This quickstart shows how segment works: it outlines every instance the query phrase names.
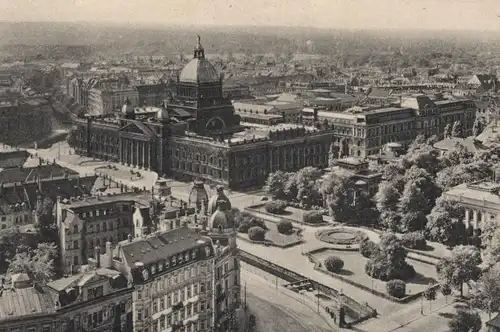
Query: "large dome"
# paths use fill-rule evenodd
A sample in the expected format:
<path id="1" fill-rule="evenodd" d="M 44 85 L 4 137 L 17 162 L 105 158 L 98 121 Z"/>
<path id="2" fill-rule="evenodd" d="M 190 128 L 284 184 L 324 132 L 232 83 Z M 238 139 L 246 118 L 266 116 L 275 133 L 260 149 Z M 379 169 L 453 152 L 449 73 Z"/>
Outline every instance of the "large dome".
<path id="1" fill-rule="evenodd" d="M 179 82 L 190 83 L 215 83 L 219 81 L 219 76 L 216 70 L 212 64 L 206 59 L 194 58 L 184 67 L 179 77 Z"/>
<path id="2" fill-rule="evenodd" d="M 179 76 L 179 81 L 186 83 L 215 83 L 219 82 L 219 76 L 216 70 L 212 64 L 207 60 L 205 58 L 204 50 L 201 44 L 201 40 L 199 36 L 198 37 L 197 45 L 194 51 L 194 58 L 184 67 Z"/>

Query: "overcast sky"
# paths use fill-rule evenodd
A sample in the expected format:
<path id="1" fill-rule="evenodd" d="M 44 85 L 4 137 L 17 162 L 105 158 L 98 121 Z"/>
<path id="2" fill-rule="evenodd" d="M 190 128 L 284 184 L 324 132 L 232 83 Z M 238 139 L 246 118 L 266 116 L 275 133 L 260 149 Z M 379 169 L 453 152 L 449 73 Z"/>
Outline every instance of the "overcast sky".
<path id="1" fill-rule="evenodd" d="M 271 25 L 361 29 L 368 28 L 439 29 L 482 30 L 500 30 L 500 0 L 0 0 L 0 21 L 86 21 L 123 23 L 179 25 L 191 24 L 212 25 Z"/>

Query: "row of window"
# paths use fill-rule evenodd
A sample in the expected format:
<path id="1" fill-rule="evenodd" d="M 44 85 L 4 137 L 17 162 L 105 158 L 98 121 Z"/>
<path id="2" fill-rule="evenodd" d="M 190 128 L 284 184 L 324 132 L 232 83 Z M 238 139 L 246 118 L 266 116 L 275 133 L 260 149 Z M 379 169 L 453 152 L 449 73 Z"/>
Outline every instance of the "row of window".
<path id="1" fill-rule="evenodd" d="M 205 266 L 205 264 L 196 264 L 195 266 L 184 268 L 166 276 L 161 277 L 154 279 L 151 283 L 146 285 L 142 288 L 138 288 L 137 295 L 138 299 L 147 298 L 151 296 L 155 296 L 156 293 L 164 290 L 190 279 L 190 278 L 205 274 L 205 272 L 211 272 L 211 265 L 209 264 Z M 202 282 L 199 286 L 200 288 L 200 292 L 205 292 L 205 283 Z M 198 284 L 193 284 L 193 292 L 197 293 L 198 289 Z M 207 287 L 209 290 L 209 283 Z"/>
<path id="2" fill-rule="evenodd" d="M 202 330 L 209 327 L 209 323 L 205 319 L 199 320 L 192 320 L 191 323 L 184 325 L 186 326 L 181 326 L 177 325 L 181 320 L 175 320 L 177 316 L 171 315 L 167 315 L 164 319 L 160 319 L 153 321 L 151 329 L 149 327 L 142 329 L 136 330 L 139 332 L 158 332 L 177 324 L 176 331 L 181 332 L 194 332 Z"/>

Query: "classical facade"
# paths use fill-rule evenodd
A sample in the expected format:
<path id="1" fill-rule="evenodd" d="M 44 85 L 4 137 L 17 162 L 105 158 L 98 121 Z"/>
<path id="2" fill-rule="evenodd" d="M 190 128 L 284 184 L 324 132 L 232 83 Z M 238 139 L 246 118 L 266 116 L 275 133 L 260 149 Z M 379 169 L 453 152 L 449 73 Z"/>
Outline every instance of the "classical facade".
<path id="1" fill-rule="evenodd" d="M 334 134 L 334 145 L 337 149 L 340 156 L 353 156 L 363 158 L 374 155 L 378 155 L 386 144 L 393 142 L 401 144 L 405 149 L 419 134 L 427 138 L 435 135 L 440 139 L 444 138 L 444 131 L 447 124 L 453 125 L 457 121 L 461 123 L 462 136 L 467 137 L 471 135 L 475 117 L 476 108 L 473 100 L 432 100 L 423 94 L 409 97 L 402 97 L 398 106 L 384 108 L 370 107 L 354 107 L 342 113 L 338 112 L 312 111 L 302 115 L 305 123 L 320 122 L 332 129 Z"/>
<path id="2" fill-rule="evenodd" d="M 500 184 L 495 182 L 486 181 L 467 184 L 461 184 L 443 193 L 444 196 L 459 202 L 465 209 L 465 215 L 464 222 L 467 227 L 482 230 L 487 223 L 493 223 L 497 225 L 500 223 Z"/>
<path id="3" fill-rule="evenodd" d="M 243 126 L 230 101 L 223 96 L 223 78 L 205 58 L 204 50 L 198 38 L 193 58 L 180 73 L 173 92 L 163 108 L 146 107 L 150 111 L 135 107 L 129 99 L 122 109 L 122 115 L 117 118 L 87 116 L 87 118 L 78 120 L 75 149 L 77 153 L 107 160 L 117 161 L 130 165 L 152 169 L 162 175 L 188 180 L 197 179 L 226 186 L 232 189 L 240 189 L 262 185 L 269 173 L 279 169 L 287 171 L 296 170 L 306 166 L 326 167 L 328 163 L 328 156 L 332 135 L 330 130 L 320 127 L 306 127 L 301 125 L 281 124 L 266 126 L 268 119 L 263 124 L 247 123 Z"/>

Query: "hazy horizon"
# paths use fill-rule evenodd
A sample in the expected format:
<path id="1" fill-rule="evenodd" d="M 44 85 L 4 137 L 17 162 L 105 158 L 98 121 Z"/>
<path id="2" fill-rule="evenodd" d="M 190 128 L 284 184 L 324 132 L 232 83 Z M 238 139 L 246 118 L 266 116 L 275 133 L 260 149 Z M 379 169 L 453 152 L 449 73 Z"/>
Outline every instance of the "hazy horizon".
<path id="1" fill-rule="evenodd" d="M 312 0 L 308 2 L 301 0 L 257 0 L 249 1 L 213 0 L 209 1 L 191 0 L 171 0 L 167 1 L 149 0 L 109 0 L 105 1 L 89 0 L 1 0 L 0 22 L 31 23 L 83 23 L 105 25 L 116 25 L 162 27 L 224 27 L 228 26 L 243 27 L 267 26 L 348 30 L 434 30 L 461 31 L 500 31 L 500 10 L 495 10 L 496 0 L 358 0 L 354 2 L 347 0 Z"/>

